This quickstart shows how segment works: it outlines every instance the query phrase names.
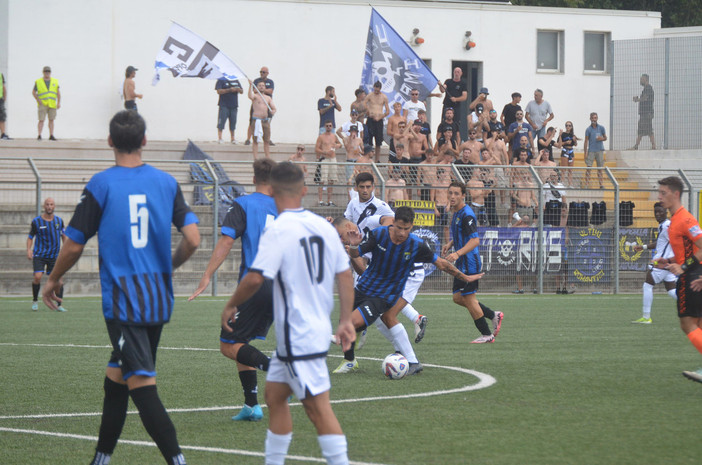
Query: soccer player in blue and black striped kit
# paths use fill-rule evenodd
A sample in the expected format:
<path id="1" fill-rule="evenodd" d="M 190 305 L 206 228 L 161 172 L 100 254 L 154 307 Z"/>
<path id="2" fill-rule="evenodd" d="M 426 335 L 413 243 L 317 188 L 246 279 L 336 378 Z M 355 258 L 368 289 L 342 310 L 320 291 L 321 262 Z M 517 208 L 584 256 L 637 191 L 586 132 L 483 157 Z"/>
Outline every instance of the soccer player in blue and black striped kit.
<path id="1" fill-rule="evenodd" d="M 51 308 L 56 308 L 59 280 L 78 260 L 87 241 L 97 233 L 99 250 L 103 312 L 113 349 L 106 371 L 102 418 L 95 455 L 90 465 L 105 465 L 109 463 L 126 419 L 128 400 L 132 398 L 145 428 L 156 444 L 169 465 L 182 465 L 186 463 L 177 440 L 175 428 L 157 394 L 155 360 L 163 325 L 170 320 L 174 304 L 172 273 L 192 255 L 200 243 L 197 218 L 185 201 L 179 185 L 172 176 L 142 162 L 141 149 L 146 142 L 144 121 L 136 111 L 121 111 L 111 119 L 108 143 L 114 150 L 116 165 L 93 176 L 86 186 L 65 234 L 67 238 L 43 294 L 43 301 Z M 182 239 L 171 256 L 171 223 L 179 229 Z"/>
<path id="2" fill-rule="evenodd" d="M 454 212 L 450 225 L 451 240 L 443 246 L 442 253 L 448 261 L 455 262 L 456 267 L 466 274 L 472 274 L 479 273 L 482 267 L 478 246 L 480 241 L 478 236 L 477 219 L 474 212 L 465 202 L 466 188 L 462 182 L 452 181 L 448 188 L 448 198 L 450 210 Z M 473 319 L 476 327 L 482 335 L 471 343 L 492 343 L 500 330 L 503 318 L 503 312 L 496 312 L 479 302 L 476 296 L 478 285 L 477 281 L 467 283 L 454 278 L 453 289 L 453 299 L 455 303 L 466 308 Z M 490 330 L 485 318 L 491 319 L 494 327 L 493 331 Z M 453 246 L 454 252 L 446 254 Z"/>
<path id="3" fill-rule="evenodd" d="M 48 198 L 43 202 L 44 213 L 32 220 L 27 242 L 27 258 L 33 262 L 33 271 L 32 292 L 33 296 L 32 311 L 38 311 L 38 298 L 41 279 L 45 271 L 47 276 L 51 274 L 62 243 L 65 239 L 64 232 L 65 227 L 62 219 L 54 214 L 55 202 L 53 198 Z M 63 287 L 62 285 L 57 296 L 63 297 Z M 63 306 L 58 306 L 57 311 L 66 312 Z"/>

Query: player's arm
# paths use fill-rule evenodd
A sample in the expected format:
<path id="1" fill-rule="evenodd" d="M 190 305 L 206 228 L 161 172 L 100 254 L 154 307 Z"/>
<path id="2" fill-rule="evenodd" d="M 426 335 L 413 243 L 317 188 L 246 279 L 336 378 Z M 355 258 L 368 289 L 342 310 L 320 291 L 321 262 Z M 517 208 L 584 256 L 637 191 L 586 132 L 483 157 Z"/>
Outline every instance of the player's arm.
<path id="1" fill-rule="evenodd" d="M 338 286 L 338 290 L 340 310 L 340 318 L 336 333 L 336 340 L 341 342 L 342 348 L 345 351 L 350 349 L 351 343 L 356 339 L 356 332 L 351 319 L 353 308 L 354 294 L 353 277 L 349 268 L 343 272 L 336 274 Z"/>
<path id="2" fill-rule="evenodd" d="M 62 277 L 79 259 L 84 249 L 84 244 L 77 243 L 68 238 L 63 247 L 61 248 L 53 270 L 42 293 L 42 299 L 46 306 L 54 310 L 58 309 L 57 301 L 59 304 L 62 300 L 57 297 L 59 291 L 62 284 Z"/>
<path id="3" fill-rule="evenodd" d="M 463 247 L 456 251 L 446 256 L 446 260 L 453 262 L 462 256 L 465 255 L 474 249 L 479 245 L 479 239 L 480 238 L 476 237 L 469 240 Z"/>
<path id="4" fill-rule="evenodd" d="M 238 285 L 234 293 L 227 303 L 222 313 L 221 322 L 222 328 L 234 330 L 230 325 L 234 323 L 236 319 L 235 316 L 238 310 L 237 307 L 250 298 L 255 294 L 264 282 L 264 277 L 260 271 L 251 269 L 243 278 Z"/>
<path id="5" fill-rule="evenodd" d="M 182 237 L 172 257 L 172 266 L 174 270 L 179 267 L 191 257 L 198 247 L 200 243 L 200 234 L 196 223 L 191 223 L 181 228 Z"/>
<path id="6" fill-rule="evenodd" d="M 700 261 L 702 261 L 702 236 L 699 236 L 693 243 L 699 248 L 693 255 L 693 256 L 689 258 L 681 265 L 675 262 L 668 264 L 665 268 L 669 271 L 678 276 L 685 273 L 689 272 L 700 267 Z"/>
<path id="7" fill-rule="evenodd" d="M 466 275 L 459 270 L 452 264 L 448 260 L 438 257 L 434 263 L 437 268 L 444 272 L 462 280 L 466 282 L 472 282 L 481 279 L 485 273 L 481 273 L 474 275 Z"/>
<path id="8" fill-rule="evenodd" d="M 31 235 L 27 240 L 27 257 L 30 262 L 33 258 L 33 238 Z"/>

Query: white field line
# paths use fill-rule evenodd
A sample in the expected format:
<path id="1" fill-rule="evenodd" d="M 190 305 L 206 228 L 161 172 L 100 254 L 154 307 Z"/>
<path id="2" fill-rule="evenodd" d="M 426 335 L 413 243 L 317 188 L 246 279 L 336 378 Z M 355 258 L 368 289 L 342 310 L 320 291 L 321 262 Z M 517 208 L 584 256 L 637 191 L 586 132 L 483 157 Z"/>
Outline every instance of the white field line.
<path id="1" fill-rule="evenodd" d="M 478 383 L 447 390 L 440 390 L 409 394 L 379 396 L 360 398 L 330 400 L 334 404 L 378 401 L 384 400 L 418 398 L 472 391 L 486 388 L 496 383 L 496 379 L 490 375 L 477 371 L 459 367 L 447 366 L 432 364 L 425 364 L 423 366 L 454 371 L 467 374 L 478 378 Z M 84 412 L 82 413 L 57 413 L 22 415 L 10 415 L 0 416 L 0 420 L 21 419 L 37 419 L 83 417 L 100 416 L 102 412 Z M 93 345 L 59 344 L 42 344 L 0 343 L 0 346 L 60 347 L 69 348 L 90 348 L 105 349 L 111 346 Z M 222 406 L 187 408 L 177 408 L 167 409 L 169 413 L 182 413 L 203 412 L 240 409 L 242 405 L 235 406 Z M 214 349 L 183 347 L 162 347 L 159 349 L 170 350 L 195 351 L 219 351 Z M 368 357 L 356 357 L 362 360 L 380 361 L 380 358 Z M 300 402 L 293 402 L 290 406 L 300 406 Z M 127 412 L 131 414 L 138 414 L 135 410 Z M 342 355 L 330 355 L 339 359 Z"/>
<path id="2" fill-rule="evenodd" d="M 82 440 L 94 442 L 98 440 L 98 436 L 91 436 L 26 429 L 0 427 L 0 432 L 38 435 Z M 198 446 L 180 445 L 181 449 L 186 450 L 248 456 L 257 457 L 265 457 L 265 453 L 259 452 L 236 449 L 229 449 L 213 447 Z M 287 455 L 286 460 L 326 463 L 326 459 L 321 458 L 291 455 Z M 128 440 L 120 439 L 118 444 L 125 444 L 150 447 L 156 447 L 155 443 L 144 441 Z M 358 465 L 384 465 L 376 463 L 349 461 L 349 464 Z"/>

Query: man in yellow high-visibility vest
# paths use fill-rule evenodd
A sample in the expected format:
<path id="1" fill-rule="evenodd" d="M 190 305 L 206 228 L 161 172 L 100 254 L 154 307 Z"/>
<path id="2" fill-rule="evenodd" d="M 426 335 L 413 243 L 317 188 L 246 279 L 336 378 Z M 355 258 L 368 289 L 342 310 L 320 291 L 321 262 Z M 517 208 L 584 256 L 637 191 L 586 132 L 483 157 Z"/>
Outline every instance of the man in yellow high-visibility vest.
<path id="1" fill-rule="evenodd" d="M 60 95 L 58 80 L 51 77 L 51 69 L 48 65 L 43 68 L 43 77 L 36 80 L 32 93 L 38 104 L 38 135 L 37 140 L 41 140 L 44 121 L 48 114 L 49 124 L 50 140 L 57 140 L 54 136 L 54 121 L 56 117 L 56 112 L 60 107 L 61 93 Z"/>

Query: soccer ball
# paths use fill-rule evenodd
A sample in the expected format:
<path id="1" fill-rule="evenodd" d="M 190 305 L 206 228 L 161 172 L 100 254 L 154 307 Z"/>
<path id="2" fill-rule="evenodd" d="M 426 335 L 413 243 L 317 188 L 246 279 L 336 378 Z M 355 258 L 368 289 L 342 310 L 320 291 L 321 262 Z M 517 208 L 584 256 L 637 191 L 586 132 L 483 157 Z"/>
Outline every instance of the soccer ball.
<path id="1" fill-rule="evenodd" d="M 409 368 L 409 363 L 405 357 L 398 353 L 394 353 L 387 356 L 382 363 L 382 370 L 385 376 L 391 379 L 401 379 L 407 375 Z"/>

